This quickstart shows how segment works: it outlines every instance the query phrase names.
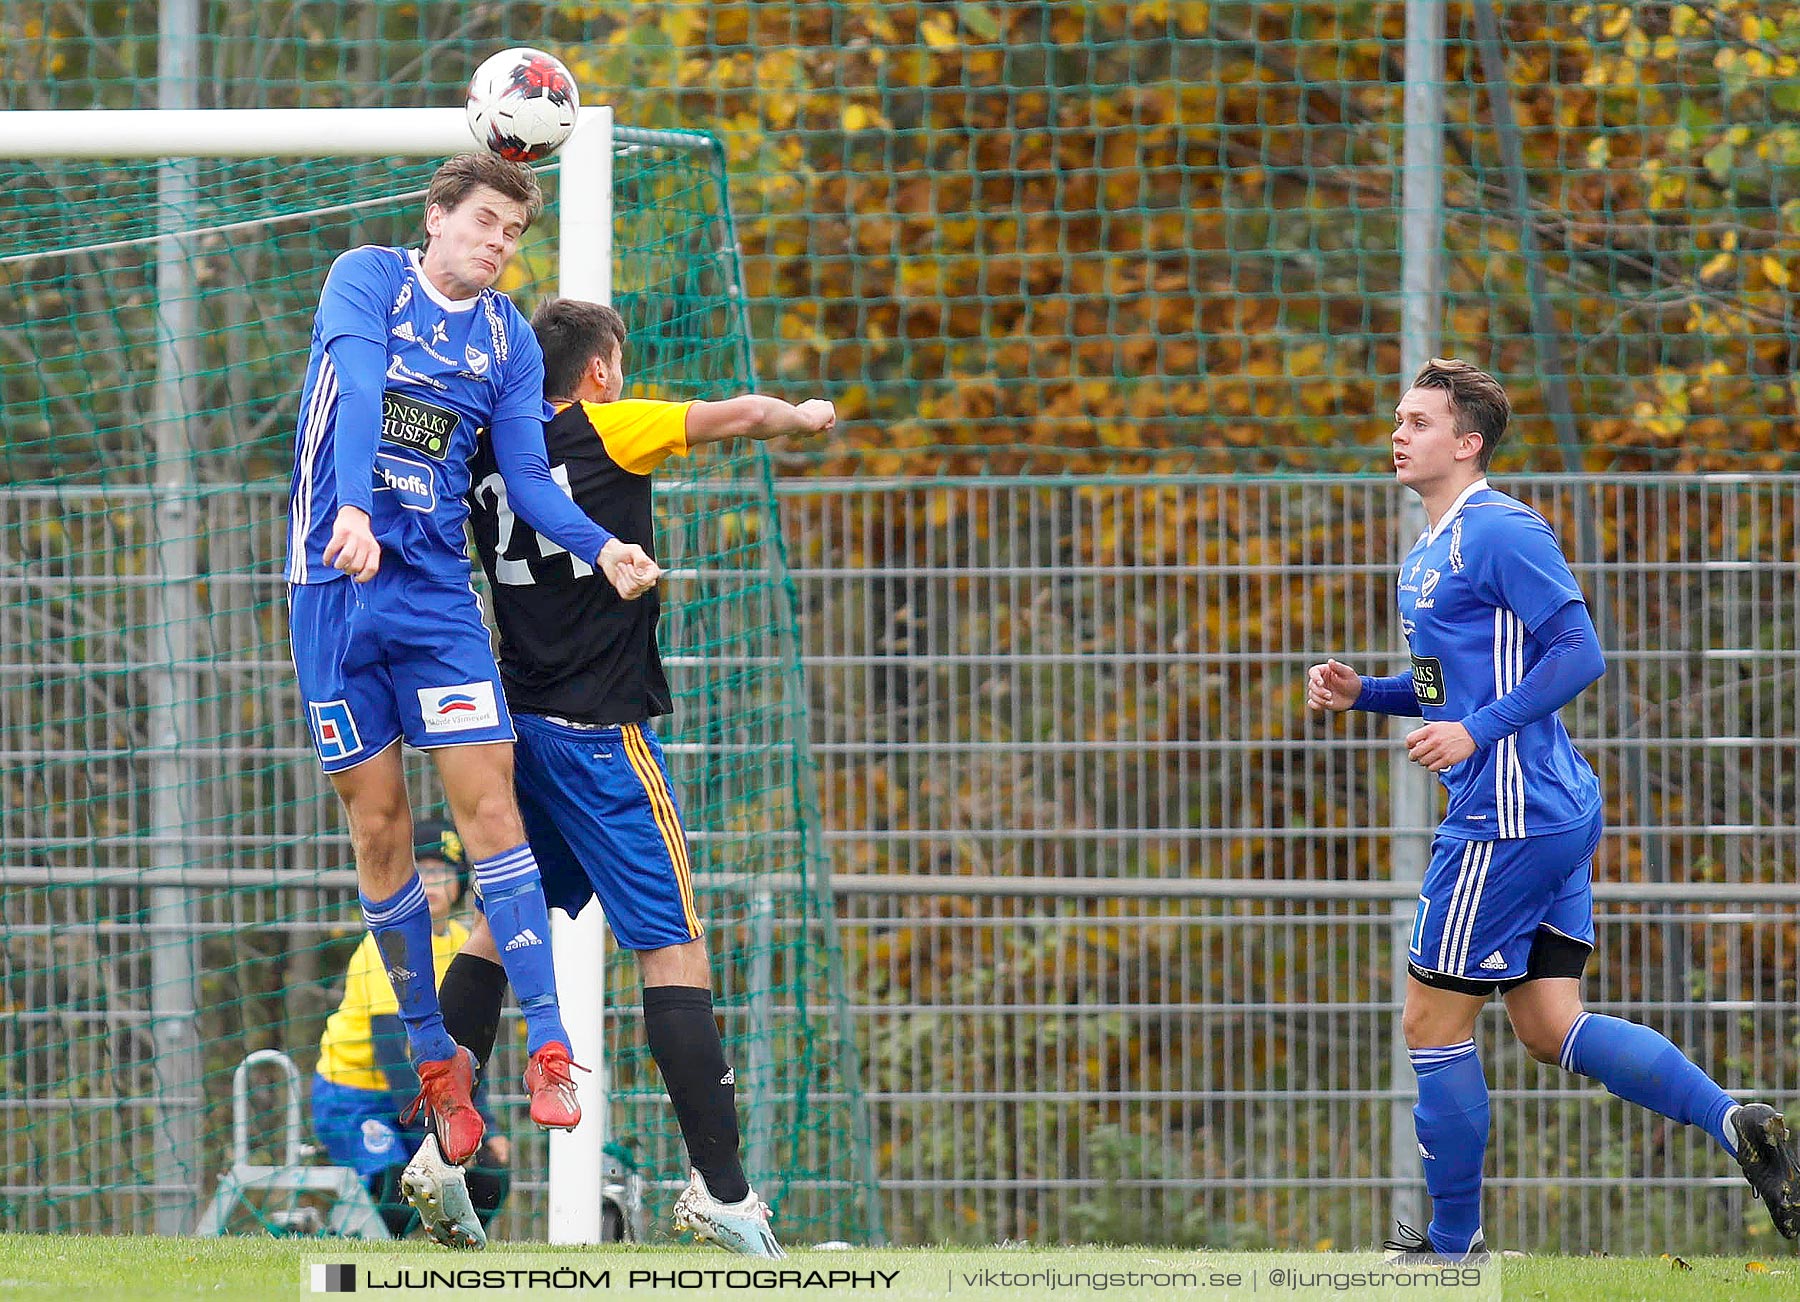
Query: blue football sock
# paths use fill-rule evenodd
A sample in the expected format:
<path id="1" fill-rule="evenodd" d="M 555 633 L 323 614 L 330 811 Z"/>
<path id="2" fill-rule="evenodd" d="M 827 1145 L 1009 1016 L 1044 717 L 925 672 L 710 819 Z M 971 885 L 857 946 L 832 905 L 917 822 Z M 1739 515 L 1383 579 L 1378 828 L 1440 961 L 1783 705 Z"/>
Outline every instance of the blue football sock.
<path id="1" fill-rule="evenodd" d="M 436 994 L 430 907 L 416 873 L 393 896 L 378 902 L 363 894 L 360 898 L 364 919 L 375 940 L 398 1001 L 400 1019 L 405 1026 L 414 1062 L 440 1061 L 456 1054 L 456 1045 L 445 1029 Z"/>
<path id="2" fill-rule="evenodd" d="M 1673 1043 L 1649 1027 L 1612 1017 L 1584 1012 L 1573 1022 L 1561 1048 L 1560 1063 L 1565 1069 L 1600 1081 L 1613 1095 L 1684 1123 L 1702 1127 L 1730 1154 L 1736 1151 L 1735 1139 L 1727 1125 L 1728 1114 L 1738 1105 L 1703 1070 L 1688 1060 Z"/>
<path id="3" fill-rule="evenodd" d="M 1427 1233 L 1434 1251 L 1449 1254 L 1466 1253 L 1481 1228 L 1480 1202 L 1484 1155 L 1489 1133 L 1489 1097 L 1483 1071 L 1472 1039 L 1455 1045 L 1411 1050 L 1409 1056 L 1418 1078 L 1419 1100 L 1414 1109 L 1415 1125 L 1433 1214 Z"/>
<path id="4" fill-rule="evenodd" d="M 547 907 L 536 862 L 528 845 L 522 845 L 473 864 L 483 912 L 526 1021 L 528 1051 L 534 1053 L 546 1043 L 557 1041 L 567 1045 L 570 1040 L 561 1020 L 556 991 Z"/>

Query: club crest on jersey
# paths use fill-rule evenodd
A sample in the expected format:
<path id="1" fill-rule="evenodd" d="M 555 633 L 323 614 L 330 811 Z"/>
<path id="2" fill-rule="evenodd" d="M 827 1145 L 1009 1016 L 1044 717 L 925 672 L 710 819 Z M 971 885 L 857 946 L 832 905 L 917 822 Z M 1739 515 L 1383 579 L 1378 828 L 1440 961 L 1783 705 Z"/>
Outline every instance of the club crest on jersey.
<path id="1" fill-rule="evenodd" d="M 477 378 L 483 376 L 488 372 L 490 360 L 487 354 L 471 346 L 466 346 L 465 351 L 465 359 L 469 368 Z"/>
<path id="2" fill-rule="evenodd" d="M 384 1154 L 393 1149 L 396 1141 L 394 1132 L 379 1118 L 367 1118 L 362 1122 L 361 1133 L 364 1150 L 371 1154 Z"/>
<path id="3" fill-rule="evenodd" d="M 1419 589 L 1419 597 L 1415 604 L 1415 609 L 1427 609 L 1435 607 L 1435 600 L 1431 596 L 1441 579 L 1441 572 L 1435 569 L 1427 570 Z"/>
<path id="4" fill-rule="evenodd" d="M 500 725 L 500 720 L 493 684 L 489 682 L 475 682 L 417 690 L 423 725 L 427 733 L 450 733 L 490 728 Z"/>
<path id="5" fill-rule="evenodd" d="M 442 406 L 389 391 L 383 394 L 382 405 L 383 423 L 381 436 L 384 441 L 420 452 L 435 460 L 445 460 L 462 417 L 455 412 Z"/>

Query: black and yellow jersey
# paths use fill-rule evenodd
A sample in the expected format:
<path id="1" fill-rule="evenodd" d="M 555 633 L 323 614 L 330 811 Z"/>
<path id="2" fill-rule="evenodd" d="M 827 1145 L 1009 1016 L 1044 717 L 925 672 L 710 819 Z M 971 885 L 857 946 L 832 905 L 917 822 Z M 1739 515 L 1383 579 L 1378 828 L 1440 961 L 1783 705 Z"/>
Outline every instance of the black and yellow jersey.
<path id="1" fill-rule="evenodd" d="M 499 634 L 499 666 L 511 710 L 594 724 L 639 723 L 670 712 L 673 704 L 655 640 L 661 605 L 657 588 L 631 602 L 621 600 L 602 572 L 544 539 L 514 515 L 485 439 L 475 455 L 470 502 L 474 540 L 492 589 Z M 668 456 L 687 454 L 686 417 L 690 403 L 631 399 L 603 404 L 561 404 L 544 432 L 551 473 L 587 515 L 625 542 L 636 543 L 654 557 L 651 474 Z"/>
<path id="2" fill-rule="evenodd" d="M 387 1077 L 376 1061 L 371 1024 L 374 1017 L 398 1015 L 398 1000 L 372 935 L 365 935 L 347 967 L 344 999 L 328 1019 L 321 1039 L 317 1073 L 333 1083 L 360 1089 L 387 1090 Z M 432 944 L 436 984 L 441 984 L 448 966 L 470 934 L 467 927 L 453 917 L 442 933 L 434 932 Z"/>

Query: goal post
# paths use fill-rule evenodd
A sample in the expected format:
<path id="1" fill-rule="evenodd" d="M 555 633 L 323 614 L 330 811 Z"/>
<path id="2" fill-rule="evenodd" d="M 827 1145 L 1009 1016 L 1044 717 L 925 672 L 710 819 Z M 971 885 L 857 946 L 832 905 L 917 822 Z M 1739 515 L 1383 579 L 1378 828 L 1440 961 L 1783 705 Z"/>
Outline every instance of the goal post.
<path id="1" fill-rule="evenodd" d="M 326 212 L 354 224 L 366 210 L 393 225 L 422 199 L 423 166 L 376 169 L 372 160 L 434 159 L 476 147 L 461 109 L 175 110 L 0 112 L 0 162 L 124 161 L 158 176 L 159 212 L 122 219 L 110 201 L 88 208 L 80 170 L 0 195 L 0 213 L 17 204 L 24 238 L 0 256 L 0 275 L 23 303 L 10 318 L 15 354 L 0 356 L 0 604 L 21 593 L 0 690 L 25 692 L 32 671 L 56 685 L 0 722 L 0 749 L 11 764 L 54 753 L 43 788 L 0 803 L 0 911 L 68 930 L 84 956 L 139 919 L 149 974 L 96 992 L 100 1024 L 130 1024 L 129 1050 L 147 1069 L 128 1078 L 107 1065 L 119 1044 L 51 1006 L 69 960 L 30 928 L 5 938 L 7 965 L 45 995 L 27 1014 L 67 1037 L 80 1082 L 59 1093 L 52 1057 L 27 1036 L 0 1040 L 0 1116 L 21 1122 L 29 1151 L 0 1151 L 0 1185 L 17 1194 L 45 1169 L 42 1228 L 190 1230 L 223 1148 L 216 1120 L 232 1069 L 249 1050 L 282 1047 L 304 1061 L 323 1014 L 297 985 L 338 978 L 355 932 L 348 844 L 291 706 L 270 514 L 286 509 L 273 381 L 246 386 L 220 358 L 284 370 L 296 395 L 305 357 L 298 324 L 329 260 L 314 237 L 293 253 L 257 232 Z M 740 1052 L 749 1148 L 779 1168 L 752 1172 L 797 1237 L 880 1239 L 880 1221 L 813 797 L 793 631 L 798 602 L 786 574 L 767 456 L 761 447 L 702 459 L 658 491 L 668 578 L 664 630 L 678 706 L 666 747 L 689 810 L 698 891 L 713 905 L 728 1052 Z M 552 214 L 517 260 L 529 289 L 619 304 L 633 331 L 634 368 L 652 396 L 715 397 L 750 384 L 744 310 L 717 143 L 708 133 L 624 128 L 601 106 L 587 108 L 554 162 Z M 552 938 L 563 999 L 588 1124 L 549 1141 L 544 1227 L 552 1243 L 601 1238 L 605 1127 L 612 1119 L 654 1182 L 676 1179 L 680 1140 L 631 1011 L 608 1027 L 604 1003 L 636 987 L 627 954 L 607 956 L 598 908 L 573 921 L 556 914 Z M 146 699 L 128 743 L 108 749 L 83 711 L 81 679 L 116 674 L 118 701 Z M 196 160 L 367 160 L 359 171 L 304 185 L 277 166 L 207 172 Z M 64 646 L 54 631 L 69 608 L 113 625 L 108 638 Z M 58 556 L 50 589 L 13 562 L 36 547 Z M 267 982 L 264 930 L 298 976 L 286 987 Z M 95 281 L 90 268 L 125 247 L 151 260 Z M 544 1150 L 535 1140 L 518 1146 L 514 1181 L 529 1182 Z M 100 536 L 113 527 L 140 532 L 145 543 L 112 554 Z M 111 763 L 124 799 L 94 796 L 93 773 Z M 279 1045 L 257 1024 L 258 1002 L 281 1007 Z M 220 441 L 239 422 L 258 432 L 249 450 Z M 105 1098 L 115 1126 L 97 1137 L 89 1123 Z M 152 357 L 155 380 L 138 404 L 135 374 Z M 409 763 L 416 805 L 436 785 Z M 193 305 L 232 295 L 213 320 Z M 135 319 L 147 297 L 152 323 L 145 341 Z"/>

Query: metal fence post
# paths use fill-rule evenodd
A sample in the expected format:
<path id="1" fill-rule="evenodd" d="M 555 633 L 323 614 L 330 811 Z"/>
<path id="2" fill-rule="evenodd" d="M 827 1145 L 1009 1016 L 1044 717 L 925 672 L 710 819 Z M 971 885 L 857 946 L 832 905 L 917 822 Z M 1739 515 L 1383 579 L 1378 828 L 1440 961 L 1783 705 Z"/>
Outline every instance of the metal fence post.
<path id="1" fill-rule="evenodd" d="M 184 834 L 193 822 L 184 807 L 191 789 L 189 749 L 195 742 L 192 679 L 195 632 L 195 536 L 200 526 L 198 499 L 192 490 L 191 377 L 198 373 L 195 269 L 185 241 L 174 233 L 193 226 L 196 166 L 192 159 L 166 159 L 158 165 L 156 276 L 156 376 L 150 426 L 154 442 L 156 491 L 151 511 L 156 586 L 148 678 L 152 863 L 159 869 L 190 867 Z M 196 969 L 188 885 L 159 885 L 150 891 L 151 1005 L 161 1091 L 154 1148 L 156 1229 L 164 1235 L 190 1232 L 201 1179 L 197 1125 L 202 1068 L 195 1015 Z M 197 0 L 173 0 L 161 6 L 158 52 L 159 108 L 197 107 Z"/>
<path id="2" fill-rule="evenodd" d="M 752 952 L 748 982 L 747 1070 L 745 1083 L 747 1131 L 745 1151 L 750 1179 L 765 1178 L 774 1168 L 770 1124 L 774 1074 L 770 1055 L 773 1024 L 772 955 L 775 937 L 775 909 L 773 892 L 766 888 L 753 891 L 750 902 L 750 920 L 752 935 Z"/>
<path id="3" fill-rule="evenodd" d="M 1440 334 L 1443 231 L 1444 8 L 1437 0 L 1409 0 L 1406 8 L 1402 212 L 1402 298 L 1401 383 L 1405 383 L 1436 351 Z M 1402 748 L 1391 759 L 1391 878 L 1397 883 L 1421 884 L 1430 854 L 1431 775 L 1408 760 Z M 1421 1175 L 1409 1100 L 1397 1096 L 1391 1107 L 1390 1174 L 1393 1179 L 1392 1215 L 1416 1226 L 1424 1223 Z M 1393 1002 L 1397 1011 L 1404 999 L 1413 905 L 1408 899 L 1394 903 L 1392 979 Z M 1425 525 L 1422 506 L 1412 494 L 1402 494 L 1395 529 L 1396 560 Z M 1396 1094 L 1411 1095 L 1413 1079 L 1406 1046 L 1397 1015 L 1391 1043 L 1390 1083 Z M 1394 727 L 1396 736 L 1413 725 L 1402 719 Z M 1403 634 L 1397 651 L 1407 654 Z"/>

